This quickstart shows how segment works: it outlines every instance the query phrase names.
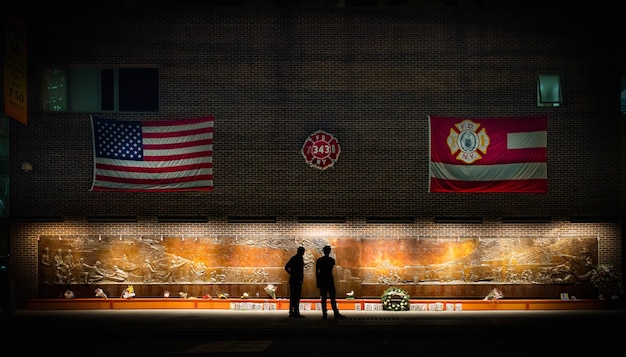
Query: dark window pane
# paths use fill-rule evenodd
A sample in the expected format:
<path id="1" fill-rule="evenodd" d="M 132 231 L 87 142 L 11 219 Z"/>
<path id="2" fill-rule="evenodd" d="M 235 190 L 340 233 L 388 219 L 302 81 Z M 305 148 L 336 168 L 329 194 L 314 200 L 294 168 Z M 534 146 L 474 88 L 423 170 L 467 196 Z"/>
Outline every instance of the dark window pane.
<path id="1" fill-rule="evenodd" d="M 100 90 L 99 86 L 100 81 L 99 77 L 100 75 L 99 68 L 76 66 L 69 69 L 68 78 L 68 100 L 67 100 L 69 112 L 94 112 L 100 110 L 98 94 Z"/>
<path id="2" fill-rule="evenodd" d="M 114 88 L 115 83 L 114 78 L 114 69 L 101 69 L 101 111 L 113 111 L 115 108 L 115 101 L 114 103 L 115 93 Z"/>
<path id="3" fill-rule="evenodd" d="M 119 111 L 136 112 L 154 112 L 158 111 L 159 102 L 158 79 L 158 69 L 154 68 L 120 68 L 118 73 L 119 77 Z"/>

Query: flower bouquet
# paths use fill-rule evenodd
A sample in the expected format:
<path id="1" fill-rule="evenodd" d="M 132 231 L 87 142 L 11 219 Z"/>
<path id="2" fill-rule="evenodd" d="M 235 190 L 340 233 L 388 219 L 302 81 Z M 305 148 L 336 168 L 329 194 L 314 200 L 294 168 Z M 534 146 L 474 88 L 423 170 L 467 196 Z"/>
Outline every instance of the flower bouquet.
<path id="1" fill-rule="evenodd" d="M 503 292 L 496 288 L 493 288 L 487 295 L 483 300 L 498 300 L 502 298 L 503 298 Z"/>
<path id="2" fill-rule="evenodd" d="M 351 292 L 346 293 L 346 299 L 351 300 L 355 299 L 354 298 L 354 291 L 349 291 Z"/>
<path id="3" fill-rule="evenodd" d="M 592 272 L 591 279 L 591 283 L 597 288 L 607 288 L 616 286 L 620 282 L 620 278 L 619 273 L 615 271 L 613 266 L 609 264 L 599 264 Z"/>
<path id="4" fill-rule="evenodd" d="M 122 294 L 122 298 L 128 299 L 132 299 L 135 295 L 134 288 L 132 285 L 128 285 L 124 292 Z"/>
<path id="5" fill-rule="evenodd" d="M 99 297 L 105 299 L 105 300 L 109 298 L 108 297 L 105 292 L 100 288 L 96 288 L 95 291 L 96 297 Z"/>
<path id="6" fill-rule="evenodd" d="M 614 266 L 610 264 L 600 264 L 591 271 L 591 282 L 601 293 L 599 298 L 604 298 L 604 294 L 602 292 L 612 293 L 611 299 L 616 299 L 624 293 L 621 275 L 618 271 L 615 271 Z M 619 296 L 617 293 L 619 289 Z"/>
<path id="7" fill-rule="evenodd" d="M 276 299 L 276 286 L 272 284 L 268 284 L 264 289 L 267 294 L 273 299 Z"/>

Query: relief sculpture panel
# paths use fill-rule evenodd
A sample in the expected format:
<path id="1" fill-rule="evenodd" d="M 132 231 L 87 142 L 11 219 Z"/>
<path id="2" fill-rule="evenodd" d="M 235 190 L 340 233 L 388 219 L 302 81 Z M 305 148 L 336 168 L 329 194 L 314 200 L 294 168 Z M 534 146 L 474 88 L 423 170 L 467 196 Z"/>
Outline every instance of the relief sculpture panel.
<path id="1" fill-rule="evenodd" d="M 461 239 L 428 238 L 424 239 L 401 239 L 389 244 L 381 244 L 376 238 L 361 241 L 363 259 L 361 265 L 363 283 L 411 282 L 470 283 L 483 282 L 529 284 L 588 283 L 590 279 L 590 271 L 595 267 L 597 260 L 597 240 L 593 238 L 570 238 L 566 239 L 552 238 L 471 238 Z"/>
<path id="2" fill-rule="evenodd" d="M 120 291 L 129 284 L 135 285 L 139 295 L 143 286 L 168 286 L 172 284 L 201 287 L 223 286 L 238 287 L 235 292 L 253 290 L 268 284 L 284 286 L 278 295 L 287 296 L 286 283 L 288 279 L 283 266 L 299 245 L 305 246 L 305 282 L 302 293 L 306 297 L 317 297 L 318 293 L 314 280 L 314 261 L 322 255 L 322 247 L 327 244 L 333 247 L 332 255 L 337 261 L 336 278 L 339 297 L 353 290 L 358 298 L 362 295 L 377 295 L 391 285 L 436 285 L 501 284 L 528 285 L 589 284 L 591 272 L 597 263 L 597 238 L 559 238 L 547 237 L 501 238 L 460 238 L 440 237 L 391 239 L 381 238 L 352 238 L 320 239 L 266 238 L 252 239 L 199 237 L 195 238 L 169 237 L 164 238 L 128 237 L 67 237 L 39 237 L 39 287 L 42 295 L 57 295 L 61 289 L 87 286 L 91 292 L 93 287 L 107 285 L 111 291 Z M 154 290 L 143 290 L 147 294 L 154 294 Z M 423 288 L 418 294 L 425 294 Z"/>

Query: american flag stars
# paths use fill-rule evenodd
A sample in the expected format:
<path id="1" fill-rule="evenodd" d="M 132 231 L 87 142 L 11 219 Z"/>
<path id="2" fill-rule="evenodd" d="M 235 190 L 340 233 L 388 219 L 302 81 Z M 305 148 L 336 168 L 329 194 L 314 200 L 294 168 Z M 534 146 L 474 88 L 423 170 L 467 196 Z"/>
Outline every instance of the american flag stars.
<path id="1" fill-rule="evenodd" d="M 94 119 L 98 122 L 95 142 L 96 146 L 97 156 L 105 158 L 132 160 L 142 161 L 143 157 L 143 141 L 141 127 L 140 123 L 136 122 L 128 122 L 104 120 Z"/>

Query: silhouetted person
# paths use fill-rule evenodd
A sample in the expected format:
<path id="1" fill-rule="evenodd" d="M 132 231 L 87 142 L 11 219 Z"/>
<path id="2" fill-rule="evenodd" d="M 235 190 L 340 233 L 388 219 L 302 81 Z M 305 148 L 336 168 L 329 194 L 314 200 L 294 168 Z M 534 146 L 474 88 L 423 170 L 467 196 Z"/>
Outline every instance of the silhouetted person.
<path id="1" fill-rule="evenodd" d="M 327 319 L 327 297 L 330 297 L 331 305 L 332 311 L 333 309 L 335 319 L 341 319 L 345 318 L 338 310 L 336 299 L 336 289 L 334 284 L 333 269 L 336 262 L 334 258 L 330 257 L 331 247 L 329 246 L 323 246 L 323 253 L 325 254 L 316 261 L 316 274 L 317 286 L 320 291 L 322 311 L 323 313 L 323 319 Z"/>
<path id="2" fill-rule="evenodd" d="M 303 256 L 305 251 L 304 247 L 301 246 L 297 248 L 297 253 L 289 259 L 284 268 L 290 276 L 289 281 L 290 298 L 289 307 L 289 318 L 303 318 L 306 317 L 300 314 L 300 301 L 302 293 L 302 288 L 304 276 L 304 260 Z"/>

